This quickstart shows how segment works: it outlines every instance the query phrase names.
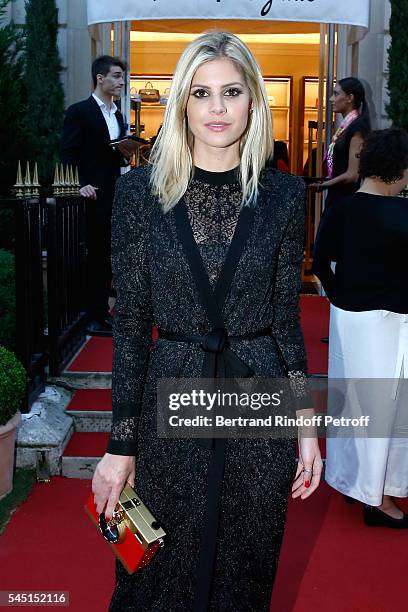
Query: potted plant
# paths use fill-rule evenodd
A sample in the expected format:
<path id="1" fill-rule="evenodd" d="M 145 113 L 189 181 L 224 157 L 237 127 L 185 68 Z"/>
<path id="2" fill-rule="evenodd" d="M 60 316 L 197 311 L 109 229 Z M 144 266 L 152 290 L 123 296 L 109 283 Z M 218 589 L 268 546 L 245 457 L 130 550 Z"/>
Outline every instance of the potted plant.
<path id="1" fill-rule="evenodd" d="M 22 365 L 13 353 L 0 345 L 0 469 L 0 500 L 11 492 L 13 484 L 14 456 L 14 452 L 16 433 L 21 417 L 19 409 L 21 402 L 25 392 L 27 378 L 26 373 Z"/>

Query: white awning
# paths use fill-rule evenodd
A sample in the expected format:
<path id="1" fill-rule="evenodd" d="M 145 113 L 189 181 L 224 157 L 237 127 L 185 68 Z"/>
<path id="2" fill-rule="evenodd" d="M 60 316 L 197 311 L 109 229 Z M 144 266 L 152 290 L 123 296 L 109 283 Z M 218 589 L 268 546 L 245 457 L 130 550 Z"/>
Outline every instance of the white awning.
<path id="1" fill-rule="evenodd" d="M 330 23 L 353 25 L 368 28 L 370 0 L 87 0 L 88 18 L 88 24 L 122 21 L 145 20 L 190 19 L 210 19 L 261 20 Z"/>

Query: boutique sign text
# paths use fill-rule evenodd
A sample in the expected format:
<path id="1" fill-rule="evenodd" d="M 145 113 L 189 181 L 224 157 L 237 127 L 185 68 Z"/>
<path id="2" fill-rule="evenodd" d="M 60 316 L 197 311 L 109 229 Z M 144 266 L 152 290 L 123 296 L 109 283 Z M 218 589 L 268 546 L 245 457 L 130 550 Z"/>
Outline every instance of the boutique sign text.
<path id="1" fill-rule="evenodd" d="M 212 19 L 264 20 L 296 21 L 347 24 L 368 27 L 370 0 L 213 0 L 147 0 L 87 0 L 88 16 L 88 24 L 118 21 L 145 20 L 180 19 Z"/>

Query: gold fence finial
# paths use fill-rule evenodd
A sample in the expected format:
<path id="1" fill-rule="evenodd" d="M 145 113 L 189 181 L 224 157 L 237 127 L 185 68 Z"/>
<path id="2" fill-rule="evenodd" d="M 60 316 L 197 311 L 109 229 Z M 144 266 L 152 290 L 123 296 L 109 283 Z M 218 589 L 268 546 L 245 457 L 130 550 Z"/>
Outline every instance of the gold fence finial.
<path id="1" fill-rule="evenodd" d="M 74 195 L 75 193 L 75 188 L 74 179 L 73 168 L 71 164 L 69 167 L 70 186 L 70 191 L 71 195 Z"/>
<path id="2" fill-rule="evenodd" d="M 55 168 L 53 185 L 53 195 L 56 196 L 60 195 L 60 184 L 59 167 L 58 163 L 56 163 Z"/>
<path id="3" fill-rule="evenodd" d="M 32 194 L 32 186 L 30 172 L 30 166 L 29 161 L 27 161 L 26 166 L 26 171 L 24 181 L 24 185 L 23 189 L 25 197 L 30 197 Z"/>
<path id="4" fill-rule="evenodd" d="M 80 185 L 79 177 L 79 173 L 78 166 L 76 166 L 75 171 L 75 182 L 76 194 L 79 195 Z"/>
<path id="5" fill-rule="evenodd" d="M 67 164 L 65 168 L 65 181 L 64 179 L 66 189 L 65 193 L 66 195 L 70 195 L 71 193 L 70 180 L 69 165 Z"/>
<path id="6" fill-rule="evenodd" d="M 40 185 L 38 175 L 38 166 L 37 162 L 35 162 L 33 178 L 32 185 L 32 196 L 37 197 L 41 194 L 40 193 L 39 191 Z"/>
<path id="7" fill-rule="evenodd" d="M 64 172 L 64 168 L 63 163 L 60 163 L 60 169 L 59 173 L 60 183 L 60 195 L 65 195 L 66 193 L 66 186 Z"/>
<path id="8" fill-rule="evenodd" d="M 24 195 L 23 189 L 22 189 L 24 185 L 22 175 L 21 165 L 21 161 L 19 159 L 18 164 L 17 171 L 16 182 L 14 185 L 14 191 L 17 198 L 22 198 Z"/>
<path id="9" fill-rule="evenodd" d="M 22 173 L 21 166 L 21 162 L 19 159 L 18 164 L 17 171 L 16 184 L 17 185 L 23 185 Z"/>

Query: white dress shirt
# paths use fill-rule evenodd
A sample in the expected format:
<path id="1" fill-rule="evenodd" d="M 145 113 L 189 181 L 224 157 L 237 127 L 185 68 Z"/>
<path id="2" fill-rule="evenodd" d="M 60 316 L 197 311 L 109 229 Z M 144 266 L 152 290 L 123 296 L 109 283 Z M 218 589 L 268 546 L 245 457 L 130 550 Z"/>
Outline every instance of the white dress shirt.
<path id="1" fill-rule="evenodd" d="M 109 132 L 111 141 L 120 137 L 120 127 L 117 119 L 115 115 L 118 109 L 116 105 L 113 101 L 110 110 L 105 103 L 101 100 L 93 93 L 92 95 L 98 104 L 101 110 L 107 125 Z"/>

